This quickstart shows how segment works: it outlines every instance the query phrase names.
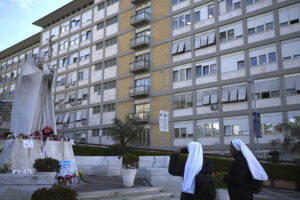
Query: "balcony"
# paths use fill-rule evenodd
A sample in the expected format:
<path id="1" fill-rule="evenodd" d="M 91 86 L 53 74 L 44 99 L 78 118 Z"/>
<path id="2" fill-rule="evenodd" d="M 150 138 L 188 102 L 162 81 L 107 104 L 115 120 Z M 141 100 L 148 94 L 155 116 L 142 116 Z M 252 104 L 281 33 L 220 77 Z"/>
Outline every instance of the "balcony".
<path id="1" fill-rule="evenodd" d="M 130 88 L 129 92 L 129 96 L 132 97 L 137 97 L 148 96 L 150 92 L 150 86 L 146 85 L 141 85 L 143 86 L 138 86 Z"/>
<path id="2" fill-rule="evenodd" d="M 145 2 L 149 0 L 131 0 L 131 2 L 132 4 L 137 5 Z"/>
<path id="3" fill-rule="evenodd" d="M 129 117 L 136 120 L 136 121 L 141 122 L 149 122 L 150 116 L 150 112 L 148 111 L 139 111 L 141 112 L 131 113 L 130 113 Z"/>
<path id="4" fill-rule="evenodd" d="M 151 18 L 151 14 L 145 11 L 142 12 L 137 14 L 131 17 L 131 25 L 135 27 L 137 27 L 143 25 L 144 25 L 150 22 Z"/>
<path id="5" fill-rule="evenodd" d="M 150 45 L 150 37 L 145 35 L 139 37 L 132 39 L 131 39 L 130 43 L 130 47 L 135 50 L 136 50 L 147 47 Z"/>
<path id="6" fill-rule="evenodd" d="M 135 62 L 130 64 L 130 72 L 135 73 L 146 71 L 148 71 L 150 67 L 150 61 L 148 60 L 138 60 L 140 61 L 135 61 Z"/>

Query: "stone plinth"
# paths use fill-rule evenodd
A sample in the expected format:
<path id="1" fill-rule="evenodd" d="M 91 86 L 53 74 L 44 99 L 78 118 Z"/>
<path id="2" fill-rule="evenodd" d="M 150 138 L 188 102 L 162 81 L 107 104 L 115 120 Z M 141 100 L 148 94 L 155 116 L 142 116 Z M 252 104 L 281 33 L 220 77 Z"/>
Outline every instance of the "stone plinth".
<path id="1" fill-rule="evenodd" d="M 21 174 L 0 174 L 0 199 L 3 200 L 30 200 L 31 198 L 32 193 L 40 188 L 46 187 L 48 188 L 52 186 L 55 182 L 55 174 L 35 174 L 31 175 Z"/>
<path id="2" fill-rule="evenodd" d="M 29 140 L 15 139 L 13 140 L 4 140 L 3 146 L 2 153 L 0 153 L 0 165 L 3 165 L 5 163 L 11 163 L 11 167 L 15 170 L 20 170 L 23 174 L 23 170 L 33 169 L 33 165 L 36 159 L 40 158 L 44 158 L 45 155 L 54 159 L 61 160 L 70 160 L 74 162 L 76 172 L 77 170 L 76 162 L 71 143 L 70 142 L 54 141 L 46 141 L 45 145 L 43 145 L 43 141 L 37 140 L 32 140 L 33 144 L 33 148 L 27 148 L 23 145 Z"/>

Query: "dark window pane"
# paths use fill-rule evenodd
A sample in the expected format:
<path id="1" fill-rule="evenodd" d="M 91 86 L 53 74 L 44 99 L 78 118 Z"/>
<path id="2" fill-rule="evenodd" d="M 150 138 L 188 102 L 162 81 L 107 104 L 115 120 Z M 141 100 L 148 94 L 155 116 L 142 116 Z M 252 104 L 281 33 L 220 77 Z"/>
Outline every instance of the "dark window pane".
<path id="1" fill-rule="evenodd" d="M 199 66 L 196 68 L 197 72 L 197 77 L 201 77 L 202 75 L 202 66 Z"/>
<path id="2" fill-rule="evenodd" d="M 262 65 L 267 64 L 267 62 L 266 55 L 260 55 L 259 58 L 259 64 Z"/>
<path id="3" fill-rule="evenodd" d="M 226 42 L 226 32 L 221 32 L 220 35 L 220 42 L 222 43 Z"/>
<path id="4" fill-rule="evenodd" d="M 260 25 L 262 26 L 258 26 L 257 29 L 257 33 L 258 33 L 264 32 L 264 25 Z"/>
<path id="5" fill-rule="evenodd" d="M 253 57 L 251 58 L 250 59 L 250 66 L 257 66 L 257 57 Z"/>
<path id="6" fill-rule="evenodd" d="M 244 61 L 238 61 L 237 66 L 238 64 L 238 69 L 240 69 L 244 68 L 245 64 L 244 66 Z"/>
<path id="7" fill-rule="evenodd" d="M 266 26 L 266 31 L 273 30 L 274 26 L 273 28 L 273 22 L 269 22 L 271 23 L 267 23 Z"/>
<path id="8" fill-rule="evenodd" d="M 291 19 L 290 24 L 294 24 L 299 23 L 299 19 L 294 19 L 296 20 L 292 20 Z"/>
<path id="9" fill-rule="evenodd" d="M 195 21 L 196 22 L 200 21 L 200 11 L 198 11 L 194 13 Z"/>
<path id="10" fill-rule="evenodd" d="M 255 28 L 250 28 L 252 29 L 248 29 L 248 35 L 252 35 L 255 34 Z"/>
<path id="11" fill-rule="evenodd" d="M 269 98 L 270 98 L 270 92 L 265 92 L 261 93 L 261 95 L 262 99 Z"/>
<path id="12" fill-rule="evenodd" d="M 228 30 L 228 41 L 230 41 L 234 40 L 234 29 L 230 30 Z"/>
<path id="13" fill-rule="evenodd" d="M 277 62 L 276 61 L 276 52 L 273 52 L 268 54 L 269 59 L 269 63 Z"/>
<path id="14" fill-rule="evenodd" d="M 208 17 L 211 18 L 214 16 L 214 5 L 210 5 L 208 8 Z"/>
<path id="15" fill-rule="evenodd" d="M 204 136 L 204 127 L 202 126 L 198 126 L 198 135 L 199 137 Z"/>
<path id="16" fill-rule="evenodd" d="M 210 73 L 212 74 L 216 74 L 216 69 L 217 71 L 216 66 L 216 64 L 212 64 L 211 66 L 210 64 Z"/>
<path id="17" fill-rule="evenodd" d="M 179 128 L 175 128 L 175 138 L 179 138 Z"/>
<path id="18" fill-rule="evenodd" d="M 209 76 L 209 66 L 203 66 L 203 76 Z"/>
<path id="19" fill-rule="evenodd" d="M 231 126 L 224 126 L 224 129 L 225 135 L 232 135 L 232 133 Z"/>
<path id="20" fill-rule="evenodd" d="M 236 2 L 238 3 L 234 3 L 234 9 L 238 9 L 241 8 L 241 2 Z"/>

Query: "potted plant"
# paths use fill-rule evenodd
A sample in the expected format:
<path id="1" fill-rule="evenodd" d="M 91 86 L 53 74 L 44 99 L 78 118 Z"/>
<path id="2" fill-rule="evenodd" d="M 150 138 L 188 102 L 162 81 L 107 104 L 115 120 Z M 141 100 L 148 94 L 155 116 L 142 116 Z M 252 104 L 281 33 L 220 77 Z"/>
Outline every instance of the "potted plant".
<path id="1" fill-rule="evenodd" d="M 218 199 L 227 200 L 229 200 L 229 196 L 227 188 L 227 184 L 223 182 L 223 180 L 222 179 L 225 174 L 228 174 L 225 172 L 220 172 L 216 174 L 215 173 L 214 180 L 214 181 L 216 189 Z"/>
<path id="2" fill-rule="evenodd" d="M 42 188 L 37 190 L 32 194 L 31 199 L 32 200 L 42 200 L 40 199 L 47 200 L 54 200 L 52 199 L 61 200 L 76 200 L 78 199 L 78 195 L 76 191 L 71 188 L 59 186 L 53 186 L 53 187 L 46 189 L 48 188 Z"/>
<path id="3" fill-rule="evenodd" d="M 55 159 L 49 158 L 45 158 L 43 159 L 39 159 L 35 160 L 33 167 L 35 168 L 36 172 L 40 173 L 40 172 L 49 174 L 53 174 L 55 175 L 60 169 L 59 161 Z"/>
<path id="4" fill-rule="evenodd" d="M 132 187 L 134 183 L 135 178 L 138 166 L 139 158 L 137 155 L 130 153 L 124 153 L 122 157 L 122 169 L 121 173 L 122 175 L 123 185 L 126 187 Z"/>

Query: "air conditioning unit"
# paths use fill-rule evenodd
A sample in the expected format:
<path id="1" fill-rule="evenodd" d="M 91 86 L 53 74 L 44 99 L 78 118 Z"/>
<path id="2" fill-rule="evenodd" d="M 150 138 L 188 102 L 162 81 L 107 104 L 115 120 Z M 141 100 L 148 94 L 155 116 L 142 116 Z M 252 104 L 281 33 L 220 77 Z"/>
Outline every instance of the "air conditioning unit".
<path id="1" fill-rule="evenodd" d="M 75 102 L 72 102 L 70 103 L 72 107 L 73 106 L 75 105 Z"/>
<path id="2" fill-rule="evenodd" d="M 64 123 L 64 127 L 68 127 L 68 123 Z"/>
<path id="3" fill-rule="evenodd" d="M 86 125 L 86 120 L 82 120 L 82 125 Z"/>
<path id="4" fill-rule="evenodd" d="M 216 104 L 214 104 L 210 106 L 211 110 L 217 110 L 218 109 L 218 105 Z"/>

